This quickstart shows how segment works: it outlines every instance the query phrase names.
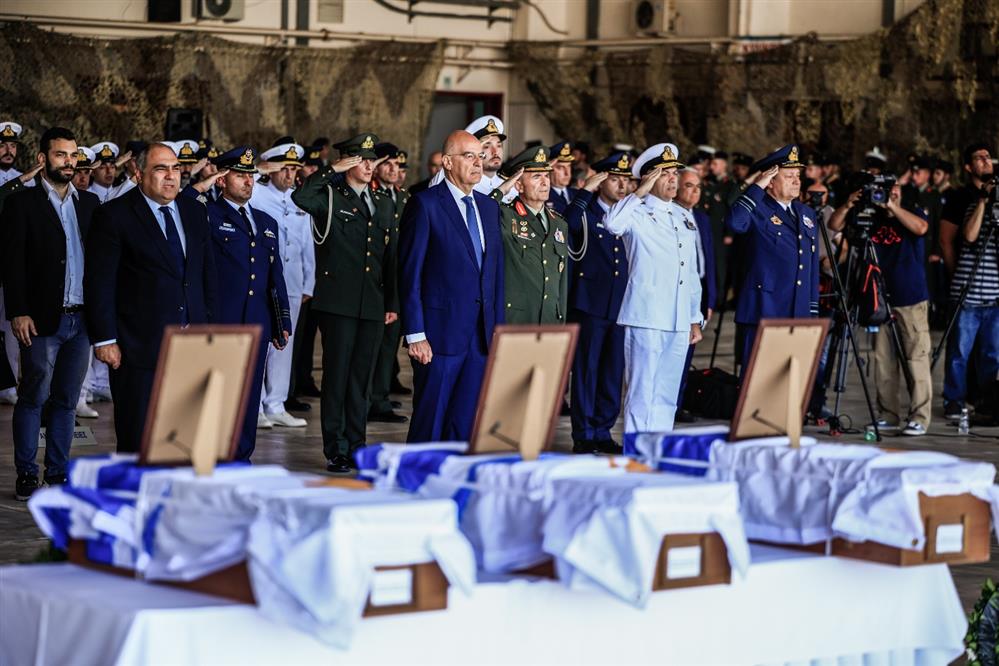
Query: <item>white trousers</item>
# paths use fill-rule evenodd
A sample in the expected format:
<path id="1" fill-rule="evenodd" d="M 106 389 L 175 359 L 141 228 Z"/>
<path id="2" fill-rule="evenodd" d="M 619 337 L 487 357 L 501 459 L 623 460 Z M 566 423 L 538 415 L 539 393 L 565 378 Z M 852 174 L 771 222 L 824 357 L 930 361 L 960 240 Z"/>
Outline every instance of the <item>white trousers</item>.
<path id="1" fill-rule="evenodd" d="M 625 326 L 624 342 L 626 391 L 624 401 L 624 433 L 665 432 L 673 430 L 679 390 L 689 344 L 689 331 L 664 331 L 653 329 Z"/>
<path id="2" fill-rule="evenodd" d="M 91 392 L 98 391 L 110 394 L 109 371 L 107 364 L 92 356 L 85 379 L 83 386 L 83 390 Z"/>
<path id="3" fill-rule="evenodd" d="M 261 401 L 261 411 L 266 414 L 277 414 L 285 411 L 284 403 L 288 398 L 292 368 L 292 343 L 290 338 L 284 350 L 277 350 L 272 344 L 267 346 L 267 354 Z M 302 294 L 289 294 L 290 311 L 292 326 L 296 324 L 302 304 Z"/>

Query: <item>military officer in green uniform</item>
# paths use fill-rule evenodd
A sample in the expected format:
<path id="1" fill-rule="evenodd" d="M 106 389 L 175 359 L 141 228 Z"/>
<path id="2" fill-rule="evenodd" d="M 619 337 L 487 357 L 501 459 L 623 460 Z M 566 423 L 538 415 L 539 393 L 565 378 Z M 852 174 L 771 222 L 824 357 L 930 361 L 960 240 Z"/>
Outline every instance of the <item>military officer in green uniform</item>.
<path id="1" fill-rule="evenodd" d="M 292 197 L 294 203 L 314 217 L 316 249 L 316 281 L 311 307 L 322 333 L 323 355 L 323 373 L 320 404 L 323 440 L 328 472 L 348 473 L 353 465 L 352 452 L 364 445 L 372 374 L 385 326 L 398 320 L 397 267 L 397 237 L 394 202 L 371 186 L 377 159 L 374 149 L 378 139 L 374 134 L 365 133 L 334 145 L 344 156 L 356 159 L 340 161 L 336 166 L 347 168 L 342 177 L 335 175 L 339 168 L 324 167 L 308 178 Z"/>
<path id="2" fill-rule="evenodd" d="M 550 166 L 545 146 L 535 146 L 510 159 L 503 172 L 513 174 L 489 195 L 501 205 L 501 231 L 504 241 L 506 324 L 562 324 L 566 322 L 569 256 L 567 223 L 563 217 L 546 205 L 550 194 Z M 518 194 L 510 203 L 503 203 L 504 196 L 515 187 Z"/>

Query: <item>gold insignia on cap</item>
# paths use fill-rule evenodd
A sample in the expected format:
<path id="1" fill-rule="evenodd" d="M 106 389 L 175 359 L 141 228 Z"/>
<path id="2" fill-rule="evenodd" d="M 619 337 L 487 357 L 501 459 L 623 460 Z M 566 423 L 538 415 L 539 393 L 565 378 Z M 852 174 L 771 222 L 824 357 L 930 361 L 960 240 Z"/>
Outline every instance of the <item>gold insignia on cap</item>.
<path id="1" fill-rule="evenodd" d="M 629 165 L 629 158 L 628 154 L 623 154 L 617 163 L 617 168 L 623 170 L 628 169 Z"/>
<path id="2" fill-rule="evenodd" d="M 402 165 L 407 163 L 407 157 L 405 153 L 400 152 L 400 153 L 398 157 L 398 164 Z"/>
<path id="3" fill-rule="evenodd" d="M 798 150 L 796 146 L 792 146 L 791 150 L 788 156 L 788 160 L 791 162 L 798 162 Z"/>
<path id="4" fill-rule="evenodd" d="M 309 154 L 309 159 L 319 159 L 320 155 L 320 151 L 316 150 L 318 151 L 311 151 Z"/>
<path id="5" fill-rule="evenodd" d="M 207 145 L 204 139 L 200 140 L 199 139 L 198 146 L 199 144 L 199 149 L 204 149 L 208 146 Z"/>
<path id="6" fill-rule="evenodd" d="M 76 154 L 77 159 L 86 159 L 86 155 L 81 148 Z"/>
<path id="7" fill-rule="evenodd" d="M 11 125 L 7 124 L 3 126 L 2 132 L 0 130 L 0 134 L 4 137 L 15 137 L 16 134 Z"/>
<path id="8" fill-rule="evenodd" d="M 179 152 L 179 157 L 189 157 L 194 155 L 194 152 L 191 147 L 191 143 L 184 142 Z"/>
<path id="9" fill-rule="evenodd" d="M 490 133 L 494 133 L 498 134 L 499 130 L 493 119 L 489 118 L 485 128 L 486 132 Z"/>
<path id="10" fill-rule="evenodd" d="M 561 149 L 559 153 L 559 157 L 567 157 L 571 156 L 571 147 L 569 143 L 565 143 Z"/>
<path id="11" fill-rule="evenodd" d="M 104 158 L 113 157 L 114 153 L 108 144 L 105 144 L 101 150 L 100 156 Z"/>
<path id="12" fill-rule="evenodd" d="M 295 146 L 291 146 L 285 154 L 284 157 L 288 159 L 294 160 L 298 160 L 298 154 Z"/>
<path id="13" fill-rule="evenodd" d="M 369 150 L 374 148 L 374 142 L 371 136 L 369 134 L 361 144 L 361 149 Z"/>
<path id="14" fill-rule="evenodd" d="M 667 145 L 664 150 L 662 154 L 662 159 L 668 161 L 675 161 L 676 157 L 671 147 Z"/>
<path id="15" fill-rule="evenodd" d="M 207 158 L 214 158 L 218 157 L 219 154 L 215 146 L 213 146 L 208 150 L 207 154 Z"/>
<path id="16" fill-rule="evenodd" d="M 547 156 L 546 152 L 543 148 L 539 148 L 535 156 L 533 161 L 537 163 L 547 163 Z"/>
<path id="17" fill-rule="evenodd" d="M 253 164 L 253 154 L 251 149 L 247 149 L 244 153 L 239 159 L 239 164 L 245 166 L 249 166 Z"/>

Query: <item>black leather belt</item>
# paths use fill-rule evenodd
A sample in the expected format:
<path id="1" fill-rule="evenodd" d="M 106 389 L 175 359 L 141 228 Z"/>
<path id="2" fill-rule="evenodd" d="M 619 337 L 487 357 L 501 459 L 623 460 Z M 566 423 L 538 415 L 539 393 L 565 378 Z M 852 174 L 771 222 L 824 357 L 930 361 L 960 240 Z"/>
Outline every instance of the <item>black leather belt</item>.
<path id="1" fill-rule="evenodd" d="M 83 311 L 84 307 L 83 305 L 73 305 L 69 306 L 63 306 L 63 314 L 71 314 L 81 312 Z"/>

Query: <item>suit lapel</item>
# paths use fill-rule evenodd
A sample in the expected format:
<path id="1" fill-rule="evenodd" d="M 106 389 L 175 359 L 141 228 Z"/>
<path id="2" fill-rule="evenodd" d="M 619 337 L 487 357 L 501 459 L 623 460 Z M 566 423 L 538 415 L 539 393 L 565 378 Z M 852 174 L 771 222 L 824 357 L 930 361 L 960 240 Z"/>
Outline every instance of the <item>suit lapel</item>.
<path id="1" fill-rule="evenodd" d="M 472 244 L 469 229 L 464 220 L 450 192 L 447 183 L 441 183 L 438 187 L 438 195 L 440 204 L 447 214 L 452 224 L 455 228 L 464 245 L 473 264 L 478 268 L 478 264 L 475 258 L 474 248 Z M 480 220 L 484 230 L 487 228 L 485 222 Z"/>
<path id="2" fill-rule="evenodd" d="M 176 274 L 176 266 L 165 236 L 140 190 L 135 188 L 131 203 L 134 211 L 140 220 L 140 226 L 159 250 L 165 265 Z"/>

